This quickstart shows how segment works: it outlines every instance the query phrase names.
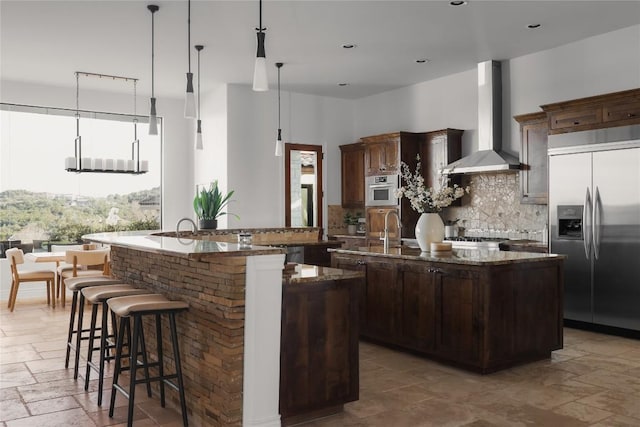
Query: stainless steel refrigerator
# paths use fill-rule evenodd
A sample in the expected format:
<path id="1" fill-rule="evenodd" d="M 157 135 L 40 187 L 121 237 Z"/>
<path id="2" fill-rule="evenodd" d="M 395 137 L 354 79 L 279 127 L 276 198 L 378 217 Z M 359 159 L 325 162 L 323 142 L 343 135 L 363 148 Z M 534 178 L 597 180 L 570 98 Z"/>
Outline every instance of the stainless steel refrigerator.
<path id="1" fill-rule="evenodd" d="M 565 287 L 564 310 L 566 319 L 640 331 L 640 126 L 628 126 L 617 128 L 570 133 L 549 136 L 549 214 L 550 252 L 568 255 L 565 265 Z"/>

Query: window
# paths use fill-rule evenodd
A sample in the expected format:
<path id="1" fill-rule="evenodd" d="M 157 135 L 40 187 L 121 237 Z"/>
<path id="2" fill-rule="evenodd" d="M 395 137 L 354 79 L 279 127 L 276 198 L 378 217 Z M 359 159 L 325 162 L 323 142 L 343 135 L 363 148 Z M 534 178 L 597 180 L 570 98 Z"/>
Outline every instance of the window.
<path id="1" fill-rule="evenodd" d="M 41 240 L 74 241 L 84 233 L 105 231 L 160 228 L 161 196 L 161 136 L 148 136 L 146 123 L 138 123 L 137 136 L 140 142 L 140 159 L 149 161 L 149 172 L 141 175 L 102 173 L 71 173 L 64 170 L 65 158 L 74 156 L 74 140 L 76 136 L 76 110 L 70 110 L 0 104 L 0 133 L 0 240 L 16 239 L 28 242 Z M 131 159 L 131 144 L 134 139 L 133 116 L 93 112 L 81 112 L 80 131 L 82 138 L 82 157 L 109 159 Z"/>

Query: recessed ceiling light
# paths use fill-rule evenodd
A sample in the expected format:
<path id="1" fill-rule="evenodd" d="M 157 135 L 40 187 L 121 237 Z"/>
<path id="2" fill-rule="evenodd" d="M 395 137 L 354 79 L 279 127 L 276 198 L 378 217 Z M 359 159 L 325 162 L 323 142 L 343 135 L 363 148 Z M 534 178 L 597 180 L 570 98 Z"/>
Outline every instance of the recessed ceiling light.
<path id="1" fill-rule="evenodd" d="M 341 45 L 342 48 L 347 49 L 352 49 L 356 47 L 356 44 L 350 43 L 345 43 Z"/>
<path id="2" fill-rule="evenodd" d="M 347 86 L 350 84 L 348 83 L 339 83 L 338 86 L 343 87 Z"/>
<path id="3" fill-rule="evenodd" d="M 528 23 L 527 28 L 532 29 L 536 29 L 541 27 L 541 24 L 529 24 Z"/>
<path id="4" fill-rule="evenodd" d="M 421 58 L 414 61 L 417 63 L 422 64 L 430 62 L 430 60 L 425 58 Z"/>
<path id="5" fill-rule="evenodd" d="M 448 3 L 452 6 L 460 6 L 467 5 L 468 3 L 467 1 L 463 1 L 459 0 L 457 1 L 451 1 Z"/>

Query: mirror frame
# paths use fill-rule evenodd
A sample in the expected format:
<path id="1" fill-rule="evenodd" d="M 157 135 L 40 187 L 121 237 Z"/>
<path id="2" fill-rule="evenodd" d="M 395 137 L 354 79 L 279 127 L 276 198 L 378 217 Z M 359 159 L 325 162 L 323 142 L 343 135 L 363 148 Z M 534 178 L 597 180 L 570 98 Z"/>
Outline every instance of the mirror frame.
<path id="1" fill-rule="evenodd" d="M 318 145 L 303 144 L 285 143 L 284 157 L 285 165 L 285 227 L 291 227 L 291 172 L 290 168 L 291 152 L 295 150 L 302 151 L 312 151 L 316 153 L 318 167 L 316 173 L 317 190 L 316 195 L 315 205 L 318 211 L 317 218 L 317 223 L 313 227 L 323 229 L 323 206 L 322 204 L 324 192 L 323 187 L 323 157 L 322 146 Z"/>

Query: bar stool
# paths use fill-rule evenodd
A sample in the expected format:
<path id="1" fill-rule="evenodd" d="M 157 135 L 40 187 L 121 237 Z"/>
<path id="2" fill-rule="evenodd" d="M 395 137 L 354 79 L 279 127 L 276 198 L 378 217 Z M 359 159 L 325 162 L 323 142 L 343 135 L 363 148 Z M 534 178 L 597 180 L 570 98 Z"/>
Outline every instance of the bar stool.
<path id="1" fill-rule="evenodd" d="M 116 297 L 146 294 L 150 294 L 148 290 L 135 288 L 128 284 L 117 284 L 113 285 L 95 286 L 82 288 L 81 292 L 85 300 L 92 304 L 91 320 L 89 330 L 89 339 L 84 389 L 88 391 L 91 369 L 97 370 L 99 376 L 98 397 L 98 406 L 101 406 L 102 402 L 104 375 L 104 365 L 106 360 L 112 360 L 115 356 L 107 356 L 109 350 L 115 348 L 115 341 L 117 334 L 117 330 L 115 322 L 115 316 L 112 312 L 112 334 L 108 334 L 108 317 L 109 309 L 107 303 L 108 299 Z M 92 354 L 97 348 L 100 352 L 98 365 L 92 362 Z M 102 307 L 101 320 L 101 328 L 96 328 L 98 307 Z M 101 343 L 98 348 L 94 347 L 94 342 L 97 330 L 101 331 L 99 338 Z M 147 389 L 149 397 L 151 397 L 151 388 L 149 383 Z M 146 351 L 143 345 L 142 350 L 143 358 L 146 358 Z M 108 345 L 109 338 L 113 339 L 114 345 Z M 148 377 L 148 368 L 145 371 L 147 379 Z M 143 364 L 147 364 L 145 359 Z"/>
<path id="2" fill-rule="evenodd" d="M 72 277 L 65 279 L 65 286 L 73 292 L 67 343 L 65 362 L 65 368 L 69 368 L 70 350 L 75 350 L 74 371 L 74 379 L 78 378 L 78 372 L 81 340 L 86 339 L 81 336 L 85 332 L 89 332 L 89 329 L 82 329 L 84 306 L 84 298 L 82 294 L 78 297 L 79 291 L 85 287 L 109 285 L 121 283 L 123 281 L 107 276 L 96 276 L 92 277 Z M 76 340 L 75 345 L 73 342 L 73 334 L 76 334 Z M 78 312 L 77 327 L 76 326 L 76 312 Z"/>
<path id="3" fill-rule="evenodd" d="M 165 384 L 178 391 L 179 395 L 184 427 L 188 426 L 187 414 L 175 317 L 175 313 L 188 309 L 188 304 L 181 301 L 172 301 L 159 294 L 117 297 L 109 299 L 107 303 L 112 312 L 120 318 L 116 348 L 115 364 L 109 412 L 109 417 L 113 417 L 117 390 L 129 399 L 127 425 L 131 427 L 133 423 L 133 415 L 135 391 L 136 384 L 159 381 L 161 406 L 165 408 Z M 158 367 L 158 376 L 139 380 L 135 377 L 138 364 L 137 357 L 139 340 L 144 340 L 142 333 L 142 318 L 146 315 L 155 315 L 157 348 L 157 362 L 147 363 L 147 367 Z M 163 363 L 161 314 L 167 314 L 169 318 L 173 351 L 176 370 L 175 374 L 165 374 Z M 122 369 L 122 353 L 125 325 L 130 325 L 130 318 L 133 318 L 133 324 L 129 354 L 130 381 L 128 390 L 118 384 L 119 374 L 127 368 Z M 170 381 L 176 379 L 177 383 Z"/>

